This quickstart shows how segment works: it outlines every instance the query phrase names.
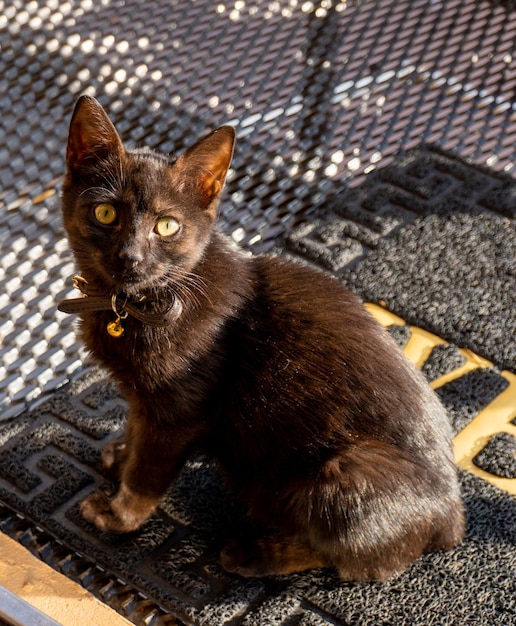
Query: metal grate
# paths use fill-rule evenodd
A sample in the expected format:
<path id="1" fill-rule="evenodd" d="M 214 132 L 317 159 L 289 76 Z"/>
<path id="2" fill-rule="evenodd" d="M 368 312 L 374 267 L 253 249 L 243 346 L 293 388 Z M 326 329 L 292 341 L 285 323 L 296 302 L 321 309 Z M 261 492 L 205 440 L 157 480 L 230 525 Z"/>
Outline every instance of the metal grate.
<path id="1" fill-rule="evenodd" d="M 16 514 L 0 503 L 0 530 L 17 541 L 34 555 L 57 571 L 86 588 L 99 599 L 138 626 L 181 626 L 180 622 L 160 608 L 133 587 L 73 550 L 22 515 Z M 29 625 L 34 622 L 34 616 L 27 615 L 27 621 L 21 622 L 23 613 L 19 611 L 6 614 L 10 617 L 16 617 L 21 623 Z"/>

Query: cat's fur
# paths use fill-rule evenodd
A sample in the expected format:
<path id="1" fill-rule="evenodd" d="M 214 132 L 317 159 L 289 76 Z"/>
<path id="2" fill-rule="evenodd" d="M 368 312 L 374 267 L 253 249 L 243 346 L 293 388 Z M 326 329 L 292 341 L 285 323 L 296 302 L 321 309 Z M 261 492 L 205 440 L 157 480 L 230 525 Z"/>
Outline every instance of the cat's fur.
<path id="1" fill-rule="evenodd" d="M 246 503 L 250 515 L 264 531 L 236 539 L 220 553 L 224 568 L 248 576 L 286 573 L 322 566 L 335 567 L 344 580 L 384 579 L 400 572 L 425 551 L 452 549 L 463 537 L 464 515 L 452 454 L 450 427 L 444 409 L 419 373 L 357 299 L 334 278 L 297 262 L 274 256 L 249 256 L 234 247 L 214 226 L 218 202 L 232 155 L 235 131 L 224 126 L 198 142 L 175 161 L 150 151 L 125 150 L 113 125 L 94 98 L 81 97 L 71 120 L 63 198 L 64 221 L 80 272 L 97 295 L 146 295 L 149 309 L 161 310 L 175 297 L 182 303 L 182 313 L 166 327 L 155 328 L 128 316 L 123 337 L 114 339 L 105 332 L 113 312 L 82 312 L 80 328 L 85 345 L 97 361 L 110 371 L 130 405 L 125 441 L 108 446 L 103 455 L 105 466 L 119 471 L 120 487 L 113 497 L 97 491 L 81 504 L 84 516 L 105 531 L 134 531 L 152 514 L 187 458 L 199 448 L 216 457 L 234 493 Z M 94 217 L 94 207 L 105 202 L 117 208 L 117 223 L 101 226 Z M 182 227 L 173 237 L 160 237 L 153 228 L 161 217 L 173 217 Z"/>

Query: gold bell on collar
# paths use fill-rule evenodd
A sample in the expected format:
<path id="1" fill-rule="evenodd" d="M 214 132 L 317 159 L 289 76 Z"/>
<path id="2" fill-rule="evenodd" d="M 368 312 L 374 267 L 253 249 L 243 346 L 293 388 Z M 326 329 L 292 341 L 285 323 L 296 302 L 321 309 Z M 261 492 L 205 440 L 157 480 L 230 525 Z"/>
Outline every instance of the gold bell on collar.
<path id="1" fill-rule="evenodd" d="M 107 326 L 107 331 L 109 335 L 115 338 L 121 338 L 124 333 L 124 329 L 121 323 L 122 317 L 118 316 L 115 320 L 108 323 Z"/>
<path id="2" fill-rule="evenodd" d="M 115 338 L 119 338 L 123 336 L 124 330 L 121 321 L 127 317 L 128 313 L 122 309 L 122 312 L 119 312 L 117 305 L 117 297 L 115 293 L 112 297 L 111 304 L 112 309 L 116 316 L 115 320 L 108 323 L 106 328 L 109 335 Z"/>

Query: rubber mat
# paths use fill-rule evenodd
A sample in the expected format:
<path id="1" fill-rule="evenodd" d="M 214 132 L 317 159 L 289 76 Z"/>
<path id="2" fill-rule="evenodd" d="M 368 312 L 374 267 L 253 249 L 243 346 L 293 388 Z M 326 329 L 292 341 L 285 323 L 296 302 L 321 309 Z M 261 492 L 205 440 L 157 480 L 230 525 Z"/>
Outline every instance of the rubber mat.
<path id="1" fill-rule="evenodd" d="M 457 446 L 457 456 L 463 454 L 461 477 L 469 524 L 465 543 L 449 553 L 427 555 L 414 564 L 405 574 L 384 584 L 352 584 L 340 582 L 332 572 L 322 570 L 260 580 L 227 575 L 219 566 L 218 552 L 238 525 L 241 513 L 222 484 L 210 459 L 192 458 L 164 500 L 158 513 L 136 533 L 120 537 L 100 532 L 82 519 L 77 506 L 82 498 L 105 479 L 100 475 L 99 451 L 124 425 L 125 405 L 102 371 L 93 369 L 52 396 L 47 402 L 0 428 L 0 529 L 15 537 L 44 560 L 82 583 L 137 624 L 166 624 L 176 617 L 184 624 L 228 625 L 297 624 L 307 626 L 386 624 L 412 625 L 446 624 L 516 624 L 516 469 L 514 459 L 516 448 L 516 375 L 498 366 L 514 357 L 510 336 L 505 336 L 508 352 L 488 325 L 477 324 L 474 335 L 460 334 L 465 329 L 437 305 L 424 307 L 427 325 L 446 330 L 438 336 L 418 328 L 410 318 L 414 302 L 431 292 L 436 303 L 452 303 L 458 320 L 481 299 L 477 290 L 462 288 L 462 302 L 454 302 L 455 278 L 465 270 L 464 280 L 489 269 L 499 282 L 484 279 L 481 286 L 486 302 L 492 302 L 497 323 L 513 329 L 515 282 L 514 262 L 516 242 L 511 202 L 488 205 L 488 198 L 512 197 L 514 180 L 428 147 L 408 152 L 367 179 L 359 188 L 337 195 L 332 209 L 299 226 L 288 240 L 286 254 L 302 254 L 308 261 L 332 269 L 359 292 L 380 295 L 395 313 L 376 305 L 371 309 L 424 372 L 447 406 L 457 437 L 482 439 L 483 447 L 471 455 L 472 445 Z M 473 341 L 485 348 L 480 356 L 464 346 Z M 439 296 L 420 280 L 437 280 Z M 447 249 L 436 264 L 433 250 Z M 340 255 L 343 250 L 356 250 L 355 258 Z M 503 416 L 495 408 L 501 400 Z M 446 189 L 453 189 L 451 202 Z M 465 342 L 449 342 L 457 337 Z"/>

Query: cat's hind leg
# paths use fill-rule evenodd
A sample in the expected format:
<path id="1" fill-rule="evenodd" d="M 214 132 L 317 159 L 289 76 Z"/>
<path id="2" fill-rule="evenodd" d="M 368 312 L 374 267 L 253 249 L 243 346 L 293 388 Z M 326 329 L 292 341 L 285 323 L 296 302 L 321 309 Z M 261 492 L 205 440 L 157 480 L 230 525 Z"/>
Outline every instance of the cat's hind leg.
<path id="1" fill-rule="evenodd" d="M 292 522 L 300 529 L 303 525 L 308 543 L 337 569 L 341 579 L 349 581 L 383 580 L 401 574 L 415 560 L 428 551 L 439 549 L 450 549 L 460 542 L 464 531 L 464 514 L 454 466 L 443 454 L 440 464 L 430 465 L 386 442 L 370 439 L 363 439 L 328 460 L 313 481 L 306 481 L 290 494 L 286 510 L 292 511 Z"/>
<path id="2" fill-rule="evenodd" d="M 453 468 L 429 469 L 385 442 L 364 439 L 344 450 L 323 464 L 317 473 L 291 481 L 281 489 L 276 488 L 274 499 L 263 493 L 250 503 L 250 514 L 267 527 L 282 525 L 278 533 L 234 542 L 221 551 L 221 561 L 226 570 L 245 576 L 259 576 L 290 573 L 318 567 L 334 567 L 344 581 L 384 580 L 402 573 L 414 560 L 429 550 L 451 548 L 459 542 L 463 533 L 463 513 L 458 492 L 453 485 Z"/>

